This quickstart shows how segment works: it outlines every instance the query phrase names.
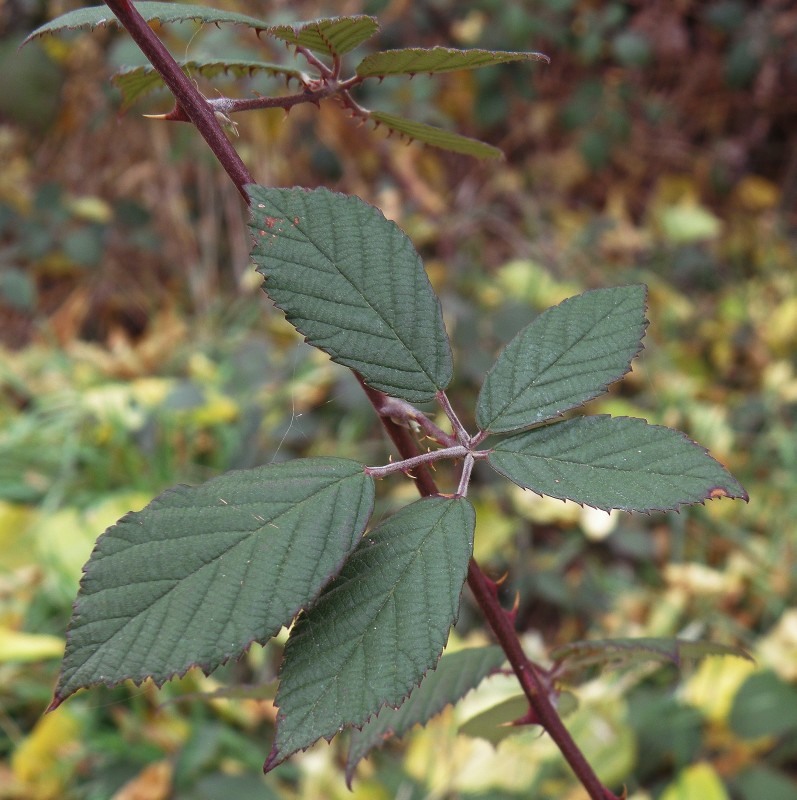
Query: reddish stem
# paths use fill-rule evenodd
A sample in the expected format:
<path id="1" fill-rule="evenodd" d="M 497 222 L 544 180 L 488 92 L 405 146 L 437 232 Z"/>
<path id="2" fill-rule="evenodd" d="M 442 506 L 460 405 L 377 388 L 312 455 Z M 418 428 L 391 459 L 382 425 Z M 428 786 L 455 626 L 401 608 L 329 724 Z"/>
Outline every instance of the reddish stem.
<path id="1" fill-rule="evenodd" d="M 209 103 L 185 74 L 130 0 L 106 0 L 106 3 L 162 78 L 180 106 L 197 128 L 243 197 L 248 201 L 248 197 L 244 187 L 254 182 L 252 176 L 222 129 Z"/>

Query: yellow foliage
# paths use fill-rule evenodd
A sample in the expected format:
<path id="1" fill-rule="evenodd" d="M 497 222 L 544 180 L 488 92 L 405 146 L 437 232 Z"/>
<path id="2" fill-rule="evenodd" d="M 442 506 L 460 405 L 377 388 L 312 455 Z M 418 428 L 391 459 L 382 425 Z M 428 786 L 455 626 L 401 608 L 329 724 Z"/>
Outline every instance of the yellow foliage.
<path id="1" fill-rule="evenodd" d="M 739 205 L 749 211 L 760 211 L 775 208 L 780 198 L 780 192 L 777 186 L 765 178 L 755 175 L 747 175 L 735 186 L 734 198 Z"/>
<path id="2" fill-rule="evenodd" d="M 4 571 L 31 563 L 33 558 L 27 538 L 28 533 L 38 516 L 38 512 L 27 506 L 4 501 L 0 501 L 0 553 L 2 553 L 2 567 Z"/>
<path id="3" fill-rule="evenodd" d="M 679 773 L 674 783 L 670 784 L 661 796 L 661 800 L 729 800 L 729 796 L 715 770 L 707 763 L 698 763 L 684 769 Z"/>
<path id="4" fill-rule="evenodd" d="M 64 645 L 63 639 L 55 636 L 20 632 L 4 626 L 0 626 L 0 663 L 9 662 L 30 662 L 53 658 L 59 658 L 63 655 Z"/>
<path id="5" fill-rule="evenodd" d="M 25 800 L 59 800 L 70 776 L 63 756 L 75 748 L 80 736 L 80 725 L 76 718 L 66 709 L 62 709 L 57 712 L 46 715 L 40 719 L 31 732 L 16 748 L 11 757 L 11 765 L 13 776 L 26 789 Z"/>
<path id="6" fill-rule="evenodd" d="M 683 691 L 683 699 L 689 704 L 697 708 L 712 722 L 723 723 L 727 718 L 738 690 L 745 681 L 756 669 L 756 665 L 748 661 L 740 659 L 727 659 L 711 658 L 702 662 L 694 674 L 688 679 Z"/>

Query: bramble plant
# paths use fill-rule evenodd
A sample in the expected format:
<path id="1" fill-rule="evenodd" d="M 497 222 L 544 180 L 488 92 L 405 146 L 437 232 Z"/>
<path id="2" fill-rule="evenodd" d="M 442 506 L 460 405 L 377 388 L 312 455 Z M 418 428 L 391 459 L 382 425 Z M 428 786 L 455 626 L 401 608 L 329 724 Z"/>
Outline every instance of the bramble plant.
<path id="1" fill-rule="evenodd" d="M 467 496 L 474 464 L 479 460 L 524 489 L 605 510 L 663 511 L 716 498 L 748 498 L 742 486 L 705 450 L 677 431 L 628 417 L 564 416 L 601 394 L 628 372 L 646 331 L 646 288 L 638 285 L 588 291 L 540 314 L 504 348 L 483 381 L 475 413 L 477 430 L 467 431 L 446 392 L 453 375 L 452 356 L 440 305 L 412 243 L 397 226 L 360 198 L 321 190 L 256 186 L 223 130 L 234 131 L 233 113 L 335 99 L 357 119 L 374 121 L 407 138 L 481 158 L 501 155 L 491 145 L 359 105 L 351 92 L 368 79 L 482 67 L 513 61 L 547 60 L 538 53 L 413 48 L 373 53 L 344 77 L 342 57 L 379 30 L 372 17 L 354 16 L 275 26 L 245 15 L 195 6 L 109 0 L 106 6 L 70 12 L 27 37 L 121 22 L 152 64 L 116 76 L 126 106 L 162 82 L 173 92 L 177 106 L 161 118 L 194 123 L 250 206 L 254 261 L 268 295 L 309 343 L 355 372 L 401 458 L 379 467 L 344 458 L 309 458 L 226 473 L 196 487 L 178 486 L 161 494 L 140 512 L 130 513 L 101 535 L 85 569 L 67 637 L 65 656 L 50 711 L 82 687 L 150 679 L 158 685 L 198 665 L 206 674 L 291 625 L 280 674 L 276 736 L 265 763 L 266 772 L 316 741 L 353 729 L 346 774 L 390 733 L 398 736 L 442 710 L 508 661 L 529 703 L 516 725 L 539 725 L 550 735 L 593 800 L 618 797 L 600 782 L 562 722 L 555 705 L 564 679 L 590 664 L 610 666 L 623 659 L 691 660 L 714 654 L 747 655 L 738 648 L 706 642 L 654 639 L 575 642 L 552 653 L 549 668 L 533 662 L 522 652 L 512 612 L 499 605 L 497 585 L 472 558 L 477 516 Z M 294 47 L 311 72 L 266 62 L 174 61 L 146 22 L 187 20 L 244 25 Z M 247 99 L 204 98 L 188 76 L 261 71 L 300 82 L 299 93 Z M 442 655 L 466 581 L 499 645 Z M 375 480 L 403 474 L 411 477 L 422 497 L 370 529 Z M 441 459 L 461 464 L 454 493 L 441 494 L 428 468 Z M 452 430 L 444 432 L 417 404 L 437 402 Z M 435 447 L 421 452 L 421 436 Z"/>

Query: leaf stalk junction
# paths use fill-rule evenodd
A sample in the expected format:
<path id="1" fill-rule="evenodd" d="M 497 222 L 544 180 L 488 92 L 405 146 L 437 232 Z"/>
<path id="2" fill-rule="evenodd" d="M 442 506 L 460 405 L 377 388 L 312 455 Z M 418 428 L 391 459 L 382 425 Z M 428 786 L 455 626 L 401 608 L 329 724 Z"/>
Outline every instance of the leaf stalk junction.
<path id="1" fill-rule="evenodd" d="M 456 496 L 465 497 L 475 461 L 486 459 L 491 451 L 475 449 L 488 436 L 484 430 L 473 436 L 468 433 L 456 414 L 445 392 L 441 391 L 437 394 L 437 400 L 452 425 L 455 436 L 446 433 L 422 412 L 405 401 L 384 396 L 386 401 L 377 409 L 382 419 L 387 418 L 394 422 L 423 432 L 427 438 L 445 446 L 440 449 L 432 450 L 381 466 L 366 466 L 364 472 L 377 480 L 398 472 L 409 474 L 414 468 L 445 459 L 463 459 Z"/>

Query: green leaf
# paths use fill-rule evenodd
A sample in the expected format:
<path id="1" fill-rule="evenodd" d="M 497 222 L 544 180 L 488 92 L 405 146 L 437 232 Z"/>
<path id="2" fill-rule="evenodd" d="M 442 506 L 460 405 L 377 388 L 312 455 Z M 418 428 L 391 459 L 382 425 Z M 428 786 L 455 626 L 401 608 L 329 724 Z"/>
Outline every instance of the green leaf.
<path id="1" fill-rule="evenodd" d="M 557 675 L 569 675 L 597 665 L 607 669 L 616 669 L 653 661 L 672 664 L 679 668 L 687 664 L 692 664 L 712 656 L 733 656 L 751 661 L 752 657 L 740 647 L 705 641 L 690 641 L 673 638 L 621 638 L 573 642 L 556 648 L 551 654 L 551 658 L 558 663 Z"/>
<path id="2" fill-rule="evenodd" d="M 479 68 L 510 62 L 539 60 L 549 62 L 549 58 L 541 53 L 533 52 L 521 52 L 491 51 L 479 49 L 458 50 L 441 47 L 428 48 L 412 48 L 383 51 L 366 56 L 356 68 L 356 74 L 361 77 L 383 77 L 393 75 L 412 75 L 420 73 L 436 73 Z"/>
<path id="3" fill-rule="evenodd" d="M 486 377 L 478 399 L 477 422 L 481 429 L 493 432 L 505 432 L 531 426 L 559 415 L 603 393 L 611 383 L 619 379 L 630 370 L 630 362 L 639 353 L 647 321 L 645 317 L 646 288 L 640 285 L 590 291 L 568 299 L 542 313 L 507 345 Z"/>
<path id="4" fill-rule="evenodd" d="M 375 748 L 381 746 L 389 736 L 402 736 L 417 724 L 423 725 L 447 706 L 457 702 L 504 662 L 505 655 L 501 647 L 489 647 L 473 648 L 442 656 L 436 668 L 425 676 L 421 683 L 398 709 L 384 707 L 359 730 L 355 728 L 352 732 L 346 767 L 347 781 L 350 787 L 356 765 Z"/>
<path id="5" fill-rule="evenodd" d="M 269 29 L 268 23 L 247 15 L 210 8 L 204 6 L 166 2 L 139 2 L 134 5 L 144 19 L 149 22 L 155 20 L 165 24 L 193 20 L 203 23 L 234 23 L 246 25 L 258 31 Z M 111 10 L 105 5 L 73 10 L 62 15 L 35 30 L 23 41 L 22 46 L 43 35 L 81 28 L 92 29 L 102 26 L 111 25 L 119 26 L 119 22 Z"/>
<path id="6" fill-rule="evenodd" d="M 439 303 L 411 241 L 393 222 L 387 221 L 379 210 L 356 197 L 333 193 L 325 189 L 270 189 L 250 185 L 249 190 L 256 244 L 252 255 L 258 269 L 266 278 L 264 289 L 308 342 L 328 353 L 334 361 L 356 370 L 371 387 L 412 402 L 427 401 L 448 385 L 452 371 L 451 353 Z"/>
<path id="7" fill-rule="evenodd" d="M 189 76 L 200 75 L 205 78 L 211 79 L 222 73 L 241 77 L 250 76 L 259 72 L 264 72 L 274 76 L 281 75 L 287 78 L 301 79 L 301 71 L 287 68 L 277 64 L 255 61 L 237 61 L 233 62 L 213 60 L 211 61 L 198 61 L 178 62 L 184 73 Z M 130 107 L 134 101 L 156 89 L 165 87 L 162 78 L 151 65 L 126 68 L 114 75 L 112 80 L 122 93 L 124 110 Z"/>
<path id="8" fill-rule="evenodd" d="M 492 467 L 522 487 L 552 497 L 571 500 L 605 510 L 616 509 L 636 511 L 672 510 L 684 505 L 721 497 L 748 499 L 743 487 L 701 447 L 679 432 L 662 426 L 649 425 L 645 420 L 625 417 L 589 416 L 559 422 L 508 438 L 496 444 L 488 459 Z"/>
<path id="9" fill-rule="evenodd" d="M 227 473 L 196 487 L 179 486 L 162 494 L 141 511 L 127 515 L 101 535 L 85 569 L 68 634 L 66 652 L 52 708 L 80 688 L 101 683 L 110 686 L 129 678 L 139 683 L 150 676 L 158 685 L 196 665 L 207 673 L 229 659 L 240 656 L 254 642 L 263 643 L 317 597 L 357 545 L 372 510 L 373 482 L 357 462 L 338 458 L 318 458 Z"/>
<path id="10" fill-rule="evenodd" d="M 511 725 L 514 721 L 519 719 L 528 713 L 529 702 L 525 695 L 519 694 L 512 697 L 507 698 L 474 716 L 459 727 L 458 733 L 474 738 L 480 738 L 496 745 L 509 736 L 522 732 L 525 728 Z"/>
<path id="11" fill-rule="evenodd" d="M 304 47 L 314 52 L 333 57 L 347 53 L 354 49 L 360 44 L 373 36 L 380 29 L 376 19 L 369 16 L 356 15 L 352 16 L 322 19 L 294 26 L 290 25 L 282 25 L 270 27 L 268 33 L 292 45 Z"/>
<path id="12" fill-rule="evenodd" d="M 376 123 L 385 125 L 390 131 L 398 133 L 403 137 L 407 137 L 411 140 L 416 140 L 446 150 L 480 158 L 504 158 L 501 150 L 484 142 L 439 128 L 383 112 L 373 111 L 370 116 Z"/>
<path id="13" fill-rule="evenodd" d="M 742 685 L 735 696 L 728 720 L 731 730 L 743 739 L 757 739 L 763 737 L 780 737 L 797 731 L 797 688 L 784 681 L 772 671 L 763 671 L 751 675 Z"/>
<path id="14" fill-rule="evenodd" d="M 735 791 L 733 796 L 738 796 L 742 800 L 759 800 L 764 797 L 768 800 L 793 800 L 797 795 L 797 781 L 780 770 L 764 764 L 760 765 L 754 764 L 745 768 L 732 780 L 731 785 Z"/>
<path id="15" fill-rule="evenodd" d="M 310 610 L 300 617 L 287 642 L 276 701 L 279 708 L 276 737 L 265 765 L 267 771 L 322 737 L 330 738 L 346 725 L 361 726 L 384 705 L 397 707 L 438 660 L 458 612 L 460 596 L 472 550 L 475 513 L 465 498 L 429 497 L 405 507 L 365 537 L 337 577 Z"/>

